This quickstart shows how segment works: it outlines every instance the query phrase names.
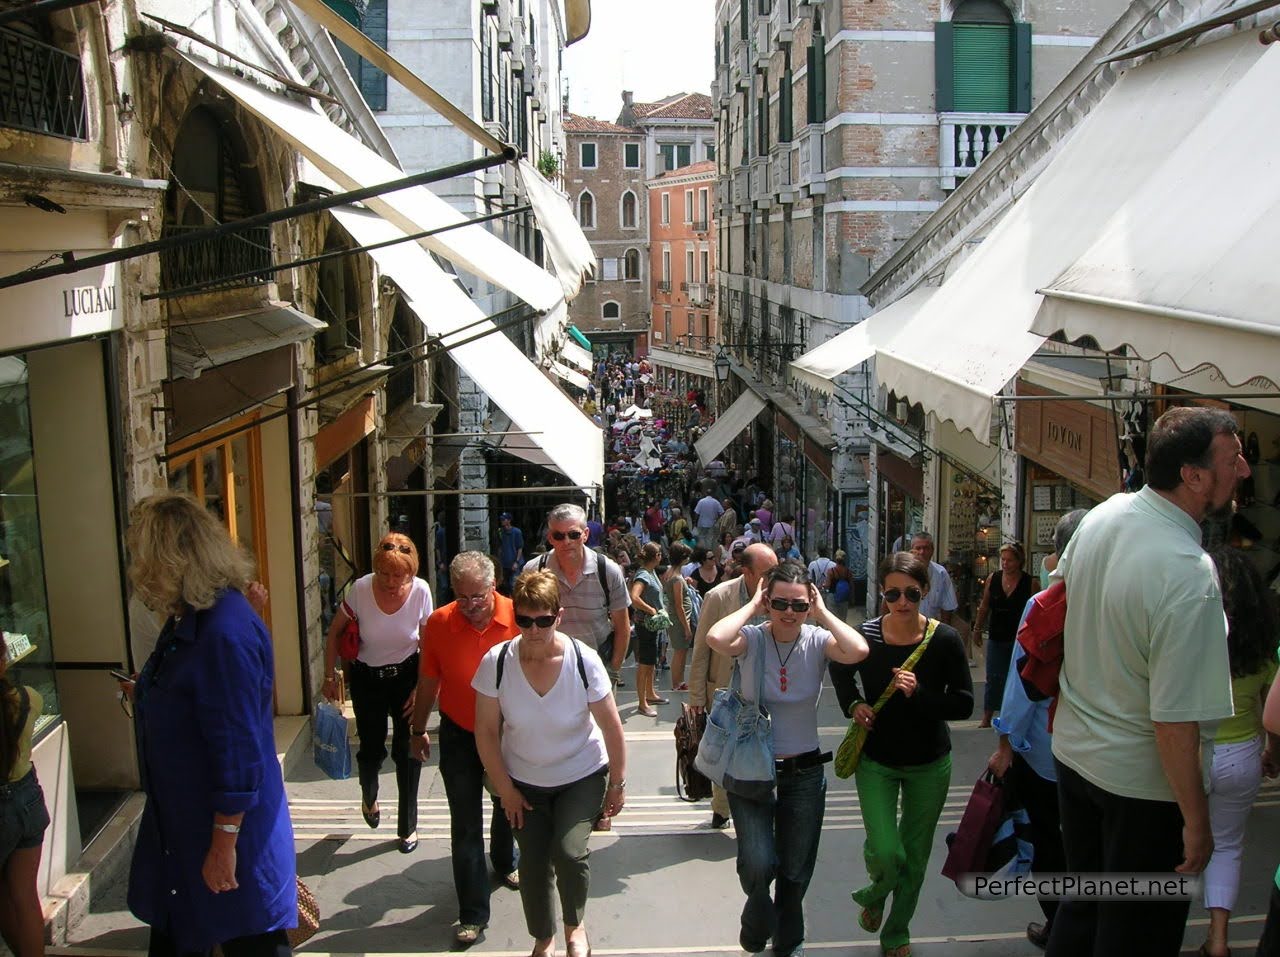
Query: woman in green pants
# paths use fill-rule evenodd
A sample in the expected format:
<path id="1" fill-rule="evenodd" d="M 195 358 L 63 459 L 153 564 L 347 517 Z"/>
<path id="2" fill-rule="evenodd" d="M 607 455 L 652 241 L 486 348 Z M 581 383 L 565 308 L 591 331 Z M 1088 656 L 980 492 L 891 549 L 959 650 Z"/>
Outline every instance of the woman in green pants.
<path id="1" fill-rule="evenodd" d="M 868 932 L 880 931 L 881 945 L 886 957 L 910 957 L 909 923 L 915 910 L 931 851 L 936 825 L 947 796 L 951 776 L 950 739 L 946 721 L 967 719 L 973 713 L 973 689 L 963 642 L 954 628 L 929 620 L 919 613 L 919 604 L 929 588 L 928 566 L 909 552 L 899 552 L 887 558 L 880 568 L 880 586 L 888 612 L 860 627 L 871 649 L 867 658 L 856 665 L 830 664 L 831 677 L 843 712 L 870 730 L 855 777 L 866 835 L 864 854 L 870 884 L 851 895 L 860 908 L 859 923 Z M 924 640 L 929 642 L 910 671 L 900 668 L 909 656 Z M 890 685 L 895 691 L 877 715 L 871 706 Z M 885 915 L 886 902 L 892 897 L 889 913 Z M 897 814 L 901 794 L 901 819 Z"/>

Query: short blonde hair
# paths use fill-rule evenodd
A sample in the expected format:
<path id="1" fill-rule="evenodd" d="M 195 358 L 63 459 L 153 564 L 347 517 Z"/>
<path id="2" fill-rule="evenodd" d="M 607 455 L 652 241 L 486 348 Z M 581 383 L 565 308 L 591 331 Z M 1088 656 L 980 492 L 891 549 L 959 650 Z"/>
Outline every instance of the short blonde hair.
<path id="1" fill-rule="evenodd" d="M 174 492 L 161 492 L 140 500 L 130 512 L 127 545 L 130 555 L 129 578 L 142 600 L 154 610 L 174 614 L 181 613 L 187 606 L 198 611 L 213 606 L 219 592 L 225 589 L 243 590 L 253 576 L 253 560 L 232 541 L 227 531 L 216 518 L 191 496 Z"/>
<path id="2" fill-rule="evenodd" d="M 373 567 L 376 572 L 387 574 L 416 576 L 419 566 L 419 556 L 415 545 L 409 537 L 400 533 L 391 532 L 385 535 L 380 539 L 373 556 Z M 407 553 L 400 550 L 407 546 Z"/>
<path id="3" fill-rule="evenodd" d="M 551 612 L 559 611 L 560 605 L 560 594 L 559 583 L 555 573 L 548 570 L 536 570 L 523 573 L 517 579 L 513 587 L 512 600 L 515 607 L 530 609 L 544 609 Z"/>

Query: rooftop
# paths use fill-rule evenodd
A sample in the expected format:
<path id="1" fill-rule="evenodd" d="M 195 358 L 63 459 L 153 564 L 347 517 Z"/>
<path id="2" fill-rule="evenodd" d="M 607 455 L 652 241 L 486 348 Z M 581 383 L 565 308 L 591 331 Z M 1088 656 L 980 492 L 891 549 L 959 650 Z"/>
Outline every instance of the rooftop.
<path id="1" fill-rule="evenodd" d="M 656 102 L 631 104 L 637 120 L 658 119 L 679 119 L 710 120 L 714 118 L 712 102 L 708 94 L 680 92 L 667 97 Z"/>
<path id="2" fill-rule="evenodd" d="M 564 129 L 566 133 L 607 133 L 636 135 L 637 130 L 608 121 L 566 112 L 564 120 Z"/>
<path id="3" fill-rule="evenodd" d="M 680 176 L 696 175 L 708 173 L 714 173 L 716 170 L 716 162 L 713 160 L 704 160 L 682 167 L 664 172 L 656 178 L 672 178 Z"/>

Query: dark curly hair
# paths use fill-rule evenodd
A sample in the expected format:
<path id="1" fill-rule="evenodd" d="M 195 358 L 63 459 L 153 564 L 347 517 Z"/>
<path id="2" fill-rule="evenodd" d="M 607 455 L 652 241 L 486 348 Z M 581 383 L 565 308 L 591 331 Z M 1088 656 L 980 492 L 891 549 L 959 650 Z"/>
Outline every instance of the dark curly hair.
<path id="1" fill-rule="evenodd" d="M 1210 553 L 1218 571 L 1228 625 L 1228 649 L 1232 677 L 1239 678 L 1254 674 L 1276 658 L 1277 647 L 1280 642 L 1280 618 L 1274 597 L 1265 587 L 1261 576 L 1253 562 L 1239 549 L 1223 545 Z"/>

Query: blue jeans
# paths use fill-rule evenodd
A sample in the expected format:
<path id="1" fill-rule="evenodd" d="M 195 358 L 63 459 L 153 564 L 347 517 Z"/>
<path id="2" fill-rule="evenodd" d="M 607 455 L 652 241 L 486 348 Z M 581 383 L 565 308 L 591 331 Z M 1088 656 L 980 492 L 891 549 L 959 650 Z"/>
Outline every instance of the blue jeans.
<path id="1" fill-rule="evenodd" d="M 483 777 L 484 771 L 476 748 L 474 735 L 441 713 L 439 737 L 439 766 L 450 811 L 452 865 L 455 888 L 459 903 L 459 923 L 487 926 L 490 916 L 490 881 L 485 862 L 483 827 L 484 798 Z M 491 797 L 492 809 L 490 828 L 490 859 L 497 874 L 506 875 L 517 868 L 519 859 L 510 826 L 497 801 Z"/>
<path id="2" fill-rule="evenodd" d="M 740 945 L 748 951 L 760 951 L 771 938 L 775 955 L 787 957 L 800 949 L 804 940 L 803 899 L 814 870 L 824 816 L 826 785 L 823 765 L 779 775 L 774 800 L 757 803 L 729 792 L 729 802 L 737 835 L 737 874 L 747 898 L 741 917 Z M 770 883 L 775 887 L 771 898 Z"/>

